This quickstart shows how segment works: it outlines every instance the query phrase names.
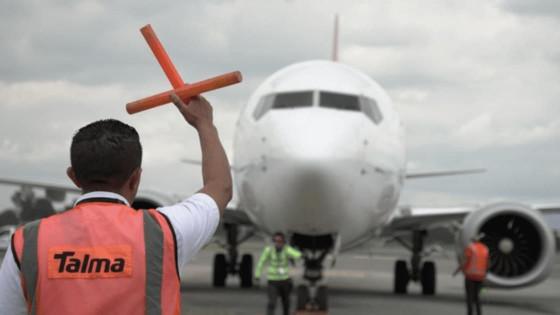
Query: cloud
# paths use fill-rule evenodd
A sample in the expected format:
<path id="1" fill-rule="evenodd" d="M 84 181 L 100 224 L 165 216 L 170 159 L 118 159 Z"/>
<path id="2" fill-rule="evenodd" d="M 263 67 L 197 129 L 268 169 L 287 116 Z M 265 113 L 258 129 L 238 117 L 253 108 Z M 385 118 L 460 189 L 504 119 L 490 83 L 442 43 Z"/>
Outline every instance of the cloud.
<path id="1" fill-rule="evenodd" d="M 560 137 L 560 120 L 553 121 L 543 126 L 539 125 L 527 127 L 519 126 L 515 127 L 511 126 L 500 126 L 500 122 L 496 120 L 492 114 L 484 113 L 461 126 L 453 133 L 452 138 L 456 140 L 455 145 L 463 149 L 476 150 L 484 147 L 517 146 L 557 139 Z"/>
<path id="2" fill-rule="evenodd" d="M 548 16 L 556 18 L 560 18 L 560 4 L 558 1 L 552 0 L 526 1 L 520 0 L 501 0 L 501 5 L 507 10 L 520 15 L 541 16 Z"/>
<path id="3" fill-rule="evenodd" d="M 9 31 L 0 33 L 4 49 L 0 51 L 0 173 L 4 175 L 55 178 L 68 162 L 67 151 L 71 136 L 77 128 L 98 118 L 113 117 L 134 125 L 139 130 L 145 150 L 145 184 L 170 190 L 174 187 L 196 189 L 199 183 L 199 169 L 177 163 L 181 158 L 200 155 L 197 136 L 177 114 L 173 107 L 165 107 L 133 116 L 126 115 L 123 108 L 126 102 L 170 88 L 169 84 L 138 31 L 141 26 L 151 23 L 186 81 L 190 82 L 233 70 L 242 70 L 244 83 L 207 95 L 215 106 L 216 124 L 228 150 L 232 149 L 237 115 L 253 90 L 271 73 L 291 63 L 311 59 L 326 59 L 331 55 L 333 19 L 335 12 L 340 14 L 340 60 L 362 70 L 386 88 L 407 128 L 407 142 L 412 165 L 428 169 L 487 166 L 498 170 L 478 182 L 470 179 L 455 185 L 445 181 L 411 183 L 408 189 L 439 198 L 438 189 L 458 200 L 503 196 L 546 197 L 560 194 L 553 184 L 558 178 L 556 163 L 549 158 L 560 158 L 560 148 L 553 142 L 559 136 L 560 98 L 560 33 L 552 31 L 559 28 L 558 7 L 555 1 L 391 1 L 387 2 L 357 1 L 220 1 L 144 2 L 121 0 L 115 1 L 13 1 L 2 4 L 0 25 Z M 528 180 L 512 179 L 511 170 L 528 163 L 536 164 L 522 173 Z"/>
<path id="4" fill-rule="evenodd" d="M 63 144 L 67 144 L 74 130 L 91 119 L 105 118 L 108 113 L 116 113 L 115 104 L 123 104 L 128 95 L 120 86 L 112 85 L 86 86 L 71 82 L 63 81 L 27 81 L 21 83 L 17 82 L 13 83 L 0 82 L 0 97 L 2 101 L 0 108 L 2 112 L 2 122 L 0 126 L 0 143 L 2 147 L 0 158 L 14 160 L 33 162 L 39 162 L 66 155 L 67 149 Z"/>

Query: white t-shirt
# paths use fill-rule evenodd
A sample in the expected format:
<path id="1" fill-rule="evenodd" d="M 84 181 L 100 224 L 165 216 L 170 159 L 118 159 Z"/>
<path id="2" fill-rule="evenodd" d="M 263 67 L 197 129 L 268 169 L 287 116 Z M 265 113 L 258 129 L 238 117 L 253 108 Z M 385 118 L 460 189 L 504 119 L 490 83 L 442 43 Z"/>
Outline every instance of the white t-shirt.
<path id="1" fill-rule="evenodd" d="M 192 258 L 205 244 L 209 242 L 216 230 L 219 223 L 220 216 L 217 204 L 208 194 L 198 193 L 177 204 L 171 206 L 161 207 L 156 209 L 167 216 L 174 230 L 177 241 L 177 251 L 179 270 L 183 270 L 185 266 Z M 4 259 L 0 268 L 0 315 L 12 315 L 27 314 L 26 304 L 20 282 L 19 270 L 14 259 L 11 248 L 8 248 Z M 115 193 L 107 192 L 91 192 L 81 196 L 76 202 L 86 199 L 95 198 L 104 198 L 117 199 L 129 205 L 125 198 Z"/>

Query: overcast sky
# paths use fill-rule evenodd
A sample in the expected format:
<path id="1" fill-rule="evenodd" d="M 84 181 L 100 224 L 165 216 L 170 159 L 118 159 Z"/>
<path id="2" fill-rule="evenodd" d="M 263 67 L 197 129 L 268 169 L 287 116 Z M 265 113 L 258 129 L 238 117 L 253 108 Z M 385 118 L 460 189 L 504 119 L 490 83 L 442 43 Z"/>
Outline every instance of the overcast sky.
<path id="1" fill-rule="evenodd" d="M 238 113 L 254 89 L 270 74 L 292 63 L 312 59 L 327 59 L 331 54 L 333 19 L 335 13 L 340 13 L 340 61 L 362 70 L 387 89 L 407 128 L 407 144 L 410 169 L 427 170 L 485 167 L 489 171 L 482 175 L 418 180 L 407 183 L 403 202 L 423 205 L 489 201 L 499 199 L 560 201 L 560 15 L 560 1 L 491 0 L 453 1 L 321 1 L 303 0 L 281 1 L 153 1 L 149 4 L 131 0 L 113 1 L 21 1 L 0 0 L 0 157 L 0 176 L 69 184 L 64 172 L 69 162 L 68 149 L 72 134 L 80 127 L 96 119 L 113 117 L 135 126 L 140 133 L 145 152 L 143 187 L 188 194 L 200 187 L 200 168 L 179 163 L 183 157 L 196 158 L 200 156 L 196 134 L 170 106 L 131 116 L 123 110 L 126 102 L 170 88 L 168 83 L 139 32 L 141 26 L 151 23 L 186 82 L 240 69 L 244 76 L 244 83 L 206 95 L 214 106 L 216 123 L 228 152 L 233 154 L 232 142 Z M 9 190 L 2 187 L 0 208 L 8 205 Z"/>

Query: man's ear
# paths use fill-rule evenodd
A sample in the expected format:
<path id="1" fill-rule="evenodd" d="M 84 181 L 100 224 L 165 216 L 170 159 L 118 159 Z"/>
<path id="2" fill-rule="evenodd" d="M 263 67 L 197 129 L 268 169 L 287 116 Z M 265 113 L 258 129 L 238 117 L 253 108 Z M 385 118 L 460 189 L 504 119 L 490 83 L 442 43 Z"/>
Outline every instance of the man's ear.
<path id="1" fill-rule="evenodd" d="M 71 166 L 69 166 L 66 171 L 67 176 L 68 176 L 75 185 L 76 187 L 81 188 L 82 188 L 76 177 L 76 176 L 75 172 Z"/>
<path id="2" fill-rule="evenodd" d="M 130 191 L 134 192 L 134 194 L 135 196 L 138 189 L 140 183 L 142 170 L 141 167 L 138 167 L 137 169 L 133 171 L 128 182 L 129 187 Z"/>

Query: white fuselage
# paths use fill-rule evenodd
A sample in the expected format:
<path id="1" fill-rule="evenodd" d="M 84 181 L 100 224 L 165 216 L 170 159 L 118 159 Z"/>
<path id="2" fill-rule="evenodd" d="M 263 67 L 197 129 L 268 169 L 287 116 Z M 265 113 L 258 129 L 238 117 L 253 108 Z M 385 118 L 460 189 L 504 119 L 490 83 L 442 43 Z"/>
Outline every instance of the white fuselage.
<path id="1" fill-rule="evenodd" d="M 238 122 L 234 148 L 235 181 L 240 204 L 257 226 L 268 232 L 280 231 L 310 235 L 337 235 L 340 239 L 342 248 L 348 247 L 368 237 L 387 220 L 396 207 L 404 178 L 406 160 L 402 126 L 389 98 L 380 86 L 363 73 L 343 64 L 326 61 L 309 61 L 289 66 L 273 74 L 255 91 L 242 111 Z M 323 98 L 321 91 L 375 100 L 383 119 L 375 123 L 362 111 L 322 107 Z M 263 109 L 263 100 L 268 96 L 300 91 L 312 92 L 312 103 L 305 106 Z"/>

